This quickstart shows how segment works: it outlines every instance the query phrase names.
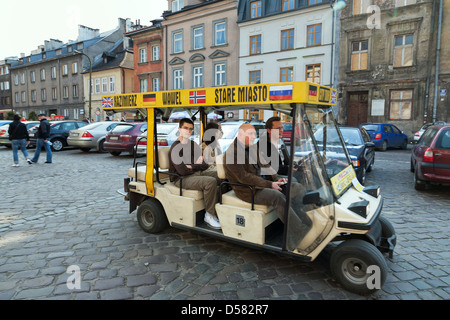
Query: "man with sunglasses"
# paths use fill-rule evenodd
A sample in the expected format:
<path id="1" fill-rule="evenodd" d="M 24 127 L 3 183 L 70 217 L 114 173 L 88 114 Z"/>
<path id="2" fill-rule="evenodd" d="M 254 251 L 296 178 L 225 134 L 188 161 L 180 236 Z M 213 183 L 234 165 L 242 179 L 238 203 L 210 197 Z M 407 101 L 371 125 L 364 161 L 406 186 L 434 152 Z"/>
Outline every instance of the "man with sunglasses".
<path id="1" fill-rule="evenodd" d="M 177 174 L 182 177 L 182 188 L 186 189 L 202 191 L 206 210 L 204 221 L 212 228 L 220 230 L 221 226 L 215 211 L 215 205 L 217 202 L 217 186 L 220 182 L 216 171 L 211 171 L 207 170 L 209 166 L 203 159 L 201 147 L 194 141 L 190 139 L 194 129 L 194 123 L 190 118 L 185 118 L 179 121 L 179 137 L 172 145 L 169 152 L 169 157 L 170 161 L 169 172 L 177 175 L 169 175 L 175 186 L 180 187 L 180 179 Z"/>

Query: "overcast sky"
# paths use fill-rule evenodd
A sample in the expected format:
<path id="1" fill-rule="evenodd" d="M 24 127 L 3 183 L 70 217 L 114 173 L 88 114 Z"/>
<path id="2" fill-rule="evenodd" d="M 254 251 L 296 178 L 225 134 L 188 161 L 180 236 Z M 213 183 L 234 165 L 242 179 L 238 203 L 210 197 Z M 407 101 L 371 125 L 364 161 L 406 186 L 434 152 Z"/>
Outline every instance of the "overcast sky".
<path id="1" fill-rule="evenodd" d="M 141 25 L 151 26 L 150 20 L 158 19 L 167 8 L 167 0 L 133 0 L 129 1 L 123 0 L 76 0 L 72 1 L 62 0 L 43 0 L 5 1 L 1 0 L 0 35 L 0 60 L 12 56 L 19 56 L 22 52 L 27 56 L 40 45 L 43 45 L 45 40 L 54 39 L 60 40 L 64 43 L 77 38 L 79 24 L 104 32 L 114 29 L 118 26 L 118 18 L 129 18 L 134 22 L 140 19 Z"/>

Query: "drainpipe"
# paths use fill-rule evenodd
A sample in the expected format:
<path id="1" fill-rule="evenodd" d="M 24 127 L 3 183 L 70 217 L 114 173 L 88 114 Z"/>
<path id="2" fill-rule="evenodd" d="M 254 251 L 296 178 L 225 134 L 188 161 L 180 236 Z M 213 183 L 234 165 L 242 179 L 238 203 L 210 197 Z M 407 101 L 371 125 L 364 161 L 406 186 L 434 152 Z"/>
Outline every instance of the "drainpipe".
<path id="1" fill-rule="evenodd" d="M 438 92 L 439 70 L 440 57 L 441 43 L 442 18 L 443 2 L 443 0 L 440 0 L 439 8 L 438 29 L 437 41 L 436 56 L 435 78 L 435 84 L 433 110 L 433 111 L 432 119 L 434 123 L 436 120 L 437 108 Z"/>
<path id="2" fill-rule="evenodd" d="M 429 101 L 430 85 L 431 71 L 432 67 L 431 64 L 431 59 L 428 59 L 427 64 L 427 71 L 426 84 L 424 100 L 423 118 L 423 122 L 431 122 L 429 121 L 428 108 Z M 432 12 L 430 24 L 429 50 L 430 53 L 432 50 L 432 45 L 434 34 L 435 26 L 436 4 L 434 1 L 432 4 Z"/>

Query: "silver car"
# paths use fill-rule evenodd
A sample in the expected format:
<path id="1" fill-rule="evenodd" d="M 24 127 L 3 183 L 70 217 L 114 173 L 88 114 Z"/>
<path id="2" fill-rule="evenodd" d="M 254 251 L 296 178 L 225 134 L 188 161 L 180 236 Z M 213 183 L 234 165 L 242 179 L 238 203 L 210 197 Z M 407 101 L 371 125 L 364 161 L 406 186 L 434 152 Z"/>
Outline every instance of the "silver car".
<path id="1" fill-rule="evenodd" d="M 118 125 L 120 122 L 105 121 L 103 122 L 97 122 L 89 124 L 81 128 L 75 130 L 71 130 L 67 139 L 68 146 L 73 146 L 81 149 L 82 151 L 87 152 L 91 149 L 102 152 L 106 152 L 103 147 L 103 145 L 107 133 Z"/>
<path id="2" fill-rule="evenodd" d="M 9 135 L 8 131 L 10 123 L 7 123 L 0 126 L 0 145 L 6 146 L 7 147 L 11 147 L 11 140 L 9 140 Z M 27 129 L 27 130 L 36 125 L 39 125 L 39 121 L 22 121 L 22 123 L 24 123 Z M 30 147 L 31 147 L 31 145 L 27 146 Z"/>
<path id="3" fill-rule="evenodd" d="M 159 146 L 170 146 L 173 141 L 169 144 L 167 137 L 173 133 L 174 137 L 177 130 L 179 123 L 157 123 L 157 142 Z M 147 132 L 143 132 L 137 140 L 137 148 L 136 155 L 146 155 L 147 146 L 147 142 L 146 138 L 147 136 Z"/>

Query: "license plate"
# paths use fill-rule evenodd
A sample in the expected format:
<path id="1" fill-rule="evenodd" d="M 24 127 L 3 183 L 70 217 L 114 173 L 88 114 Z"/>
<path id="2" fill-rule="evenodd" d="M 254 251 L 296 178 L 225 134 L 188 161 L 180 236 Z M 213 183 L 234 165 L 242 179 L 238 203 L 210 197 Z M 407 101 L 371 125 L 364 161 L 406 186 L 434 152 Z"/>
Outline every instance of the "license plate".
<path id="1" fill-rule="evenodd" d="M 114 136 L 110 137 L 110 140 L 118 140 L 118 137 Z"/>
<path id="2" fill-rule="evenodd" d="M 77 137 L 80 135 L 77 133 L 73 133 L 69 136 L 73 137 Z"/>

